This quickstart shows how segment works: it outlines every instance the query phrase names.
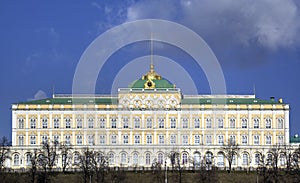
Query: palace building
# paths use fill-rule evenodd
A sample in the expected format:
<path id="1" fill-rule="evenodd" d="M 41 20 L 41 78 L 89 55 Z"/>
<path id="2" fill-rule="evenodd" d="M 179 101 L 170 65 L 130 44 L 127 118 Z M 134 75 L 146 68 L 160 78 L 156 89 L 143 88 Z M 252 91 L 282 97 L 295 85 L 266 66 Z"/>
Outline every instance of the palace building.
<path id="1" fill-rule="evenodd" d="M 220 167 L 229 166 L 221 150 L 231 141 L 239 145 L 238 155 L 234 156 L 233 167 L 240 167 L 245 168 L 258 166 L 259 161 L 255 155 L 259 152 L 266 152 L 272 145 L 289 144 L 289 104 L 284 103 L 281 98 L 277 101 L 273 98 L 266 100 L 257 99 L 255 95 L 183 95 L 180 89 L 154 71 L 154 67 L 151 63 L 150 71 L 137 80 L 133 82 L 126 88 L 120 88 L 117 95 L 55 95 L 51 98 L 17 103 L 12 105 L 12 160 L 7 164 L 12 168 L 25 168 L 30 166 L 31 153 L 43 143 L 48 141 L 64 143 L 72 147 L 70 158 L 71 166 L 75 166 L 78 161 L 78 157 L 82 150 L 87 147 L 107 155 L 109 159 L 109 166 L 142 167 L 151 167 L 153 161 L 172 166 L 168 157 L 171 152 L 180 152 L 180 164 L 187 167 L 198 166 L 205 158 L 205 162 Z M 57 161 L 57 167 L 61 167 L 61 156 Z"/>

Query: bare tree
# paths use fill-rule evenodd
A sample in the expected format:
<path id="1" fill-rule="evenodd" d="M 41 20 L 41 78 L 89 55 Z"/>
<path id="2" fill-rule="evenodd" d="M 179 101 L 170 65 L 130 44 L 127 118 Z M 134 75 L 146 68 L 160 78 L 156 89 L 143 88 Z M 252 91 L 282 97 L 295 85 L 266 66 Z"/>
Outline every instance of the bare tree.
<path id="1" fill-rule="evenodd" d="M 38 155 L 37 148 L 36 150 L 35 148 L 33 153 L 30 153 L 30 166 L 31 182 L 33 183 L 35 182 L 36 176 L 38 172 L 37 166 L 38 160 Z"/>
<path id="2" fill-rule="evenodd" d="M 163 182 L 163 176 L 162 165 L 161 163 L 156 160 L 158 159 L 154 159 L 154 160 L 151 167 L 153 175 L 154 175 L 153 180 L 153 182 L 157 182 L 158 183 Z"/>
<path id="3" fill-rule="evenodd" d="M 79 155 L 79 164 L 78 164 L 83 173 L 84 182 L 86 183 L 88 182 L 88 178 L 91 182 L 91 178 L 94 172 L 94 168 L 93 163 L 94 155 L 93 151 L 89 150 L 89 148 L 85 148 L 82 153 L 83 154 Z"/>
<path id="4" fill-rule="evenodd" d="M 2 172 L 2 170 L 3 170 L 5 166 L 5 162 L 7 159 L 11 159 L 10 154 L 10 143 L 7 137 L 3 136 L 0 140 L 0 172 Z"/>
<path id="5" fill-rule="evenodd" d="M 72 150 L 71 146 L 64 144 L 66 143 L 61 143 L 59 148 L 61 153 L 62 163 L 62 169 L 63 173 L 67 173 L 66 172 L 67 167 L 71 165 L 72 161 L 71 163 L 72 155 L 70 154 L 71 148 Z"/>
<path id="6" fill-rule="evenodd" d="M 99 152 L 94 152 L 92 157 L 92 161 L 94 168 L 94 169 L 96 176 L 96 182 L 104 182 L 105 173 L 108 169 L 108 156 L 105 156 L 103 153 Z"/>
<path id="7" fill-rule="evenodd" d="M 53 168 L 56 164 L 56 163 L 58 156 L 58 152 L 59 144 L 55 142 L 50 142 L 46 141 L 48 142 L 44 142 L 41 148 L 38 153 L 39 154 L 37 158 L 38 166 L 43 170 L 39 173 L 41 173 L 41 177 L 39 177 L 45 181 L 43 182 L 47 182 L 49 178 L 48 175 L 52 173 L 53 169 Z"/>
<path id="8" fill-rule="evenodd" d="M 239 147 L 237 143 L 232 139 L 230 139 L 227 144 L 224 144 L 224 146 L 222 148 L 224 156 L 227 160 L 229 165 L 229 174 L 232 168 L 232 163 L 234 159 L 234 156 L 238 155 Z"/>

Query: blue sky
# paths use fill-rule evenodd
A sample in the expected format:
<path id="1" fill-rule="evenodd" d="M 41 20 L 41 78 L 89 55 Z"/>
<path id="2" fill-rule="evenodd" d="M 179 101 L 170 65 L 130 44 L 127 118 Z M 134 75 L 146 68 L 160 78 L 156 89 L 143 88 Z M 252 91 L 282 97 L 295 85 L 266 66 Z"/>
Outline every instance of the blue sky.
<path id="1" fill-rule="evenodd" d="M 282 97 L 285 102 L 291 105 L 290 122 L 290 134 L 300 133 L 300 99 L 299 95 L 300 83 L 300 2 L 295 0 L 262 0 L 258 1 L 242 0 L 238 1 L 224 0 L 171 0 L 85 1 L 37 1 L 29 0 L 25 2 L 20 1 L 0 0 L 0 80 L 1 84 L 0 97 L 0 136 L 6 136 L 11 137 L 11 103 L 52 96 L 52 87 L 55 86 L 55 93 L 72 93 L 72 81 L 76 66 L 83 52 L 91 42 L 105 31 L 120 24 L 130 21 L 147 18 L 153 18 L 169 20 L 185 25 L 200 35 L 209 45 L 217 57 L 223 69 L 228 93 L 233 94 L 253 94 L 253 84 L 256 89 L 256 97 L 268 100 L 271 95 L 277 99 Z M 149 42 L 140 42 L 121 49 L 112 56 L 107 62 L 100 73 L 97 84 L 97 93 L 109 93 L 113 81 L 117 73 L 125 64 L 138 57 L 149 55 Z M 206 78 L 202 71 L 188 55 L 169 45 L 160 45 L 156 43 L 154 47 L 164 47 L 156 50 L 156 54 L 171 58 L 187 70 L 193 78 L 200 93 L 206 94 L 210 92 Z M 145 73 L 148 66 L 144 68 L 132 66 L 132 72 Z M 184 87 L 184 83 L 175 83 L 179 87 Z M 128 83 L 120 83 L 120 87 L 125 87 Z M 167 78 L 171 81 L 177 78 Z"/>

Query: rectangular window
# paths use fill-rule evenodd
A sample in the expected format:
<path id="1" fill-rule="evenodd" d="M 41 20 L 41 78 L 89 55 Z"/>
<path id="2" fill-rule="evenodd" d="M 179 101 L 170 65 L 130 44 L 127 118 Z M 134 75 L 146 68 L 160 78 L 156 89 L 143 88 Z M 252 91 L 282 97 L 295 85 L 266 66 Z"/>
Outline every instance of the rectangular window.
<path id="1" fill-rule="evenodd" d="M 188 128 L 188 119 L 186 118 L 185 117 L 182 121 L 182 128 Z"/>
<path id="2" fill-rule="evenodd" d="M 134 127 L 136 128 L 140 128 L 140 118 L 136 117 L 134 121 Z"/>
<path id="3" fill-rule="evenodd" d="M 235 118 L 230 118 L 229 123 L 230 121 L 230 128 L 235 128 Z"/>
<path id="4" fill-rule="evenodd" d="M 71 120 L 68 116 L 65 120 L 66 128 L 71 128 Z"/>
<path id="5" fill-rule="evenodd" d="M 223 119 L 221 118 L 219 118 L 217 119 L 218 123 L 218 128 L 223 128 L 224 127 L 223 123 Z"/>
<path id="6" fill-rule="evenodd" d="M 93 118 L 89 118 L 88 121 L 88 128 L 94 128 L 94 119 Z"/>
<path id="7" fill-rule="evenodd" d="M 31 145 L 35 145 L 36 143 L 36 137 L 34 136 L 30 136 L 30 143 Z"/>
<path id="8" fill-rule="evenodd" d="M 159 123 L 159 128 L 164 128 L 164 119 L 163 118 L 160 118 L 158 119 Z"/>
<path id="9" fill-rule="evenodd" d="M 247 128 L 247 119 L 246 118 L 242 118 L 242 128 Z"/>
<path id="10" fill-rule="evenodd" d="M 105 135 L 100 135 L 99 138 L 100 139 L 99 143 L 101 144 L 105 144 Z"/>
<path id="11" fill-rule="evenodd" d="M 116 135 L 112 135 L 111 138 L 111 144 L 116 144 L 116 139 L 117 139 Z"/>
<path id="12" fill-rule="evenodd" d="M 36 119 L 35 118 L 31 118 L 30 123 L 31 128 L 36 128 Z"/>
<path id="13" fill-rule="evenodd" d="M 71 145 L 71 139 L 70 135 L 66 135 L 65 138 L 65 144 L 67 145 Z"/>
<path id="14" fill-rule="evenodd" d="M 77 128 L 82 128 L 82 118 L 80 117 L 76 119 L 77 124 Z"/>
<path id="15" fill-rule="evenodd" d="M 219 145 L 223 145 L 224 143 L 224 136 L 222 135 L 218 135 L 218 143 Z"/>
<path id="16" fill-rule="evenodd" d="M 54 128 L 59 128 L 59 118 L 54 118 Z"/>
<path id="17" fill-rule="evenodd" d="M 173 116 L 170 120 L 171 122 L 171 128 L 176 128 L 176 120 Z"/>
<path id="18" fill-rule="evenodd" d="M 128 135 L 123 135 L 123 144 L 128 144 L 129 140 L 127 139 L 129 139 Z"/>
<path id="19" fill-rule="evenodd" d="M 146 143 L 148 144 L 152 144 L 152 135 L 147 135 L 146 138 Z"/>
<path id="20" fill-rule="evenodd" d="M 123 128 L 128 128 L 128 118 L 126 117 L 124 117 L 123 122 Z"/>
<path id="21" fill-rule="evenodd" d="M 254 128 L 259 128 L 259 119 L 258 118 L 254 118 Z"/>
<path id="22" fill-rule="evenodd" d="M 212 128 L 211 118 L 207 118 L 206 121 L 206 128 Z"/>
<path id="23" fill-rule="evenodd" d="M 182 144 L 188 144 L 188 135 L 182 135 Z"/>
<path id="24" fill-rule="evenodd" d="M 246 135 L 242 135 L 242 145 L 247 145 L 247 136 Z"/>
<path id="25" fill-rule="evenodd" d="M 195 135 L 194 138 L 194 144 L 196 145 L 200 145 L 200 135 Z"/>
<path id="26" fill-rule="evenodd" d="M 134 143 L 136 144 L 140 144 L 140 135 L 135 135 L 134 138 Z"/>
<path id="27" fill-rule="evenodd" d="M 278 128 L 281 129 L 283 128 L 283 119 L 282 118 L 278 118 L 277 120 L 278 124 Z"/>
<path id="28" fill-rule="evenodd" d="M 278 144 L 282 144 L 280 145 L 284 144 L 284 136 L 280 136 L 282 135 L 278 136 Z"/>
<path id="29" fill-rule="evenodd" d="M 270 118 L 266 118 L 266 128 L 271 128 L 271 126 L 272 120 Z"/>
<path id="30" fill-rule="evenodd" d="M 194 119 L 194 128 L 200 128 L 200 119 L 198 117 Z"/>
<path id="31" fill-rule="evenodd" d="M 23 118 L 19 118 L 18 121 L 19 125 L 19 129 L 23 129 L 24 127 L 24 119 Z"/>
<path id="32" fill-rule="evenodd" d="M 60 141 L 59 136 L 60 135 L 54 135 L 53 138 L 54 138 L 54 142 L 55 144 L 59 144 Z"/>
<path id="33" fill-rule="evenodd" d="M 207 145 L 212 144 L 212 136 L 210 135 L 206 135 L 206 144 L 209 144 Z"/>
<path id="34" fill-rule="evenodd" d="M 111 128 L 116 128 L 116 118 L 111 118 Z"/>
<path id="35" fill-rule="evenodd" d="M 82 145 L 82 136 L 81 135 L 77 135 L 76 139 L 77 145 Z"/>
<path id="36" fill-rule="evenodd" d="M 88 135 L 88 144 L 91 145 L 95 145 L 94 142 L 94 135 Z"/>
<path id="37" fill-rule="evenodd" d="M 229 137 L 229 141 L 231 144 L 235 144 L 236 143 L 236 139 L 235 135 L 230 135 Z"/>
<path id="38" fill-rule="evenodd" d="M 99 123 L 99 128 L 105 128 L 105 120 L 102 116 L 99 120 L 100 124 Z"/>
<path id="39" fill-rule="evenodd" d="M 266 138 L 266 145 L 271 145 L 272 139 L 273 138 L 269 135 L 267 135 Z"/>
<path id="40" fill-rule="evenodd" d="M 248 165 L 248 154 L 244 153 L 243 156 L 243 160 L 242 164 L 244 165 Z"/>
<path id="41" fill-rule="evenodd" d="M 170 144 L 176 144 L 176 135 L 171 135 L 170 140 Z"/>
<path id="42" fill-rule="evenodd" d="M 258 135 L 254 135 L 254 145 L 259 145 L 259 136 Z"/>
<path id="43" fill-rule="evenodd" d="M 146 124 L 147 128 L 152 128 L 152 120 L 149 116 L 146 121 Z"/>
<path id="44" fill-rule="evenodd" d="M 159 135 L 159 144 L 164 144 L 164 135 Z"/>
<path id="45" fill-rule="evenodd" d="M 48 124 L 48 121 L 46 117 L 45 116 L 42 120 L 42 128 L 47 128 Z"/>
<path id="46" fill-rule="evenodd" d="M 47 135 L 42 135 L 42 144 L 46 144 L 48 142 L 48 138 Z"/>

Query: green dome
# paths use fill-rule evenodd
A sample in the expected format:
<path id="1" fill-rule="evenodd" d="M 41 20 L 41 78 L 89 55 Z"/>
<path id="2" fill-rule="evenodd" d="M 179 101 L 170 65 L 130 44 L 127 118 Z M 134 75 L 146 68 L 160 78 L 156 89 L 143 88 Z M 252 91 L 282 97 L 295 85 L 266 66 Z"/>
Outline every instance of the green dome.
<path id="1" fill-rule="evenodd" d="M 175 88 L 175 85 L 170 82 L 166 79 L 163 78 L 159 80 L 153 79 L 155 80 L 151 80 L 154 84 L 155 82 L 155 88 Z M 131 88 L 145 88 L 145 83 L 147 83 L 147 80 L 139 79 L 140 80 L 136 80 L 131 83 L 128 87 Z"/>
<path id="2" fill-rule="evenodd" d="M 141 79 L 136 80 L 129 85 L 128 87 L 131 88 L 143 88 L 147 89 L 164 88 L 168 89 L 172 88 L 175 88 L 175 85 L 170 82 L 166 79 L 161 77 L 159 74 L 154 71 L 154 66 L 152 62 L 150 66 L 150 71 L 143 75 Z"/>

